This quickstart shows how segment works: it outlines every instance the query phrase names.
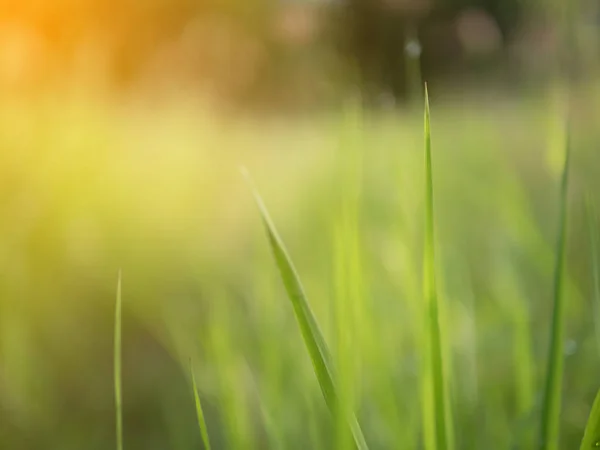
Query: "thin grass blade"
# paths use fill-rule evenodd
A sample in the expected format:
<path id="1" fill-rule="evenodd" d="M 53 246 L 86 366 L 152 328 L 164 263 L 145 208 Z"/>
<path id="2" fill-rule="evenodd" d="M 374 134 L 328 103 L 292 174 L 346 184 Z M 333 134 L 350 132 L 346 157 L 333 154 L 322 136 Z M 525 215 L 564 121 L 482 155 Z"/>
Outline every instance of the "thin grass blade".
<path id="1" fill-rule="evenodd" d="M 597 228 L 598 222 L 593 200 L 590 195 L 586 199 L 586 215 L 590 237 L 590 244 L 593 287 L 593 299 L 594 323 L 598 348 L 600 349 L 600 270 L 599 272 L 600 264 L 598 253 L 598 233 Z M 600 390 L 596 396 L 591 410 L 585 430 L 580 449 L 600 448 Z"/>
<path id="2" fill-rule="evenodd" d="M 430 383 L 430 386 L 425 386 L 425 401 L 431 403 L 424 406 L 425 415 L 424 420 L 424 439 L 428 449 L 447 450 L 452 449 L 451 439 L 452 433 L 450 422 L 448 417 L 449 409 L 447 398 L 444 370 L 442 342 L 439 313 L 439 306 L 436 283 L 435 268 L 433 185 L 430 122 L 430 111 L 427 87 L 425 84 L 425 113 L 424 118 L 425 140 L 425 227 L 423 269 L 423 289 L 425 305 L 427 311 L 426 322 L 427 361 L 425 371 L 425 383 Z M 434 436 L 427 436 L 428 433 L 434 433 Z"/>
<path id="3" fill-rule="evenodd" d="M 339 406 L 339 398 L 333 375 L 330 353 L 307 299 L 302 285 L 296 270 L 272 221 L 265 205 L 257 190 L 253 186 L 247 173 L 244 173 L 251 187 L 260 212 L 271 249 L 285 288 L 293 307 L 298 324 L 306 347 L 309 353 L 314 370 L 326 403 L 334 418 L 339 418 L 339 414 L 346 414 Z M 358 421 L 352 414 L 348 413 L 346 419 L 358 450 L 364 450 L 368 448 Z"/>
<path id="4" fill-rule="evenodd" d="M 598 224 L 597 215 L 592 198 L 589 195 L 586 199 L 586 218 L 587 218 L 590 242 L 591 262 L 593 286 L 593 298 L 592 303 L 594 318 L 593 322 L 596 336 L 596 340 L 598 351 L 600 351 L 600 263 L 598 251 Z"/>
<path id="5" fill-rule="evenodd" d="M 590 413 L 580 448 L 580 450 L 587 450 L 595 448 L 600 448 L 600 390 L 597 394 Z"/>
<path id="6" fill-rule="evenodd" d="M 208 433 L 208 429 L 206 424 L 204 415 L 199 394 L 198 390 L 192 362 L 190 359 L 190 376 L 192 381 L 192 385 L 195 403 L 198 424 L 205 450 L 211 450 L 211 447 Z"/>
<path id="7" fill-rule="evenodd" d="M 556 256 L 553 280 L 553 309 L 547 372 L 542 407 L 541 433 L 539 447 L 544 450 L 557 450 L 560 424 L 561 394 L 564 362 L 563 355 L 564 329 L 565 302 L 563 294 L 563 286 L 565 259 L 568 195 L 570 157 L 570 131 L 567 123 L 564 163 L 561 182 L 559 218 L 559 228 L 556 246 Z"/>
<path id="8" fill-rule="evenodd" d="M 117 450 L 123 450 L 123 432 L 122 409 L 122 380 L 121 357 L 122 326 L 121 322 L 122 298 L 122 278 L 121 273 L 119 270 L 116 297 L 115 314 L 114 337 L 114 387 L 115 397 L 116 419 L 116 444 Z"/>

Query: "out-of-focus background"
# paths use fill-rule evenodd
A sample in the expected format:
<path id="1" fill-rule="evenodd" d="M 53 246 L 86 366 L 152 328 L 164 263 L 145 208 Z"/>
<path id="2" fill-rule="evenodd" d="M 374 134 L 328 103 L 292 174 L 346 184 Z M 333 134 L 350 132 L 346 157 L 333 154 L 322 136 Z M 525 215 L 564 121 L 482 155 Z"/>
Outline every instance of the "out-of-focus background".
<path id="1" fill-rule="evenodd" d="M 254 203 L 238 167 L 246 167 L 260 190 L 296 264 L 326 338 L 345 368 L 364 432 L 372 449 L 422 448 L 420 400 L 421 258 L 423 235 L 423 80 L 427 80 L 431 98 L 436 220 L 440 293 L 446 309 L 444 341 L 448 358 L 456 449 L 530 449 L 537 431 L 550 328 L 554 250 L 558 219 L 558 187 L 564 147 L 564 92 L 571 89 L 573 159 L 566 266 L 567 332 L 560 448 L 577 448 L 600 377 L 599 318 L 592 302 L 591 255 L 582 199 L 599 188 L 600 164 L 600 4 L 595 0 L 50 0 L 2 1 L 0 11 L 0 447 L 13 450 L 115 449 L 113 375 L 113 321 L 118 270 L 123 274 L 123 372 L 124 442 L 126 450 L 202 449 L 187 369 L 192 358 L 214 449 L 336 449 L 335 433 L 265 239 Z"/>

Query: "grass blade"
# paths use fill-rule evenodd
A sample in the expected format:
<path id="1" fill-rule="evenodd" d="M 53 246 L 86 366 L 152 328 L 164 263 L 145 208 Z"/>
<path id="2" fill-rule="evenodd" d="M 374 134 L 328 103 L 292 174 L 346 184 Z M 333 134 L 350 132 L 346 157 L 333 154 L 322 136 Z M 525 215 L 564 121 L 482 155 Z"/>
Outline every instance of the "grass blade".
<path id="1" fill-rule="evenodd" d="M 597 218 L 592 198 L 589 195 L 586 199 L 586 215 L 590 237 L 590 244 L 593 285 L 593 297 L 594 323 L 598 348 L 600 349 L 600 328 L 599 324 L 600 302 L 600 263 L 598 255 L 598 245 Z M 591 410 L 585 430 L 580 449 L 600 448 L 600 390 L 596 396 Z"/>
<path id="2" fill-rule="evenodd" d="M 114 334 L 114 387 L 115 397 L 116 419 L 116 442 L 117 450 L 123 450 L 123 433 L 122 410 L 122 398 L 121 353 L 121 331 L 122 327 L 121 322 L 122 298 L 122 288 L 121 273 L 119 270 L 116 297 Z"/>
<path id="3" fill-rule="evenodd" d="M 430 111 L 427 87 L 425 84 L 425 113 L 424 117 L 425 143 L 425 225 L 423 271 L 423 287 L 424 299 L 427 311 L 426 318 L 426 328 L 427 356 L 425 383 L 431 384 L 424 387 L 425 391 L 425 410 L 424 438 L 427 449 L 447 450 L 452 448 L 451 441 L 451 429 L 448 416 L 448 409 L 446 389 L 446 382 L 444 374 L 443 354 L 435 271 L 434 217 L 433 200 L 433 184 L 430 127 Z"/>
<path id="4" fill-rule="evenodd" d="M 253 191 L 254 196 L 261 215 L 270 246 L 288 296 L 292 304 L 299 327 L 325 401 L 335 420 L 339 418 L 339 414 L 344 414 L 358 450 L 364 450 L 368 448 L 361 429 L 354 415 L 346 412 L 340 405 L 338 393 L 334 381 L 330 353 L 308 302 L 302 285 L 296 270 L 272 221 L 265 205 L 260 195 L 251 183 L 249 177 L 246 172 L 246 177 Z"/>
<path id="5" fill-rule="evenodd" d="M 540 448 L 544 450 L 558 450 L 558 444 L 560 421 L 561 395 L 563 372 L 564 315 L 565 305 L 563 294 L 563 276 L 565 261 L 568 191 L 568 180 L 570 160 L 570 131 L 567 127 L 564 164 L 561 183 L 558 238 L 556 245 L 556 256 L 554 272 L 552 323 L 546 380 L 543 399 L 540 444 Z"/>
<path id="6" fill-rule="evenodd" d="M 198 423 L 201 435 L 205 450 L 211 450 L 211 447 L 207 428 L 201 403 L 194 372 L 193 367 L 192 361 L 190 359 L 190 374 L 192 382 L 193 391 L 196 409 Z"/>
<path id="7" fill-rule="evenodd" d="M 590 413 L 580 448 L 580 450 L 588 450 L 594 448 L 600 448 L 600 390 L 597 394 Z"/>
<path id="8" fill-rule="evenodd" d="M 587 218 L 590 241 L 591 262 L 593 285 L 593 300 L 592 302 L 594 318 L 593 322 L 595 331 L 598 350 L 600 351 L 600 263 L 598 251 L 598 232 L 597 228 L 598 224 L 597 217 L 592 198 L 588 197 L 586 200 L 586 216 Z"/>

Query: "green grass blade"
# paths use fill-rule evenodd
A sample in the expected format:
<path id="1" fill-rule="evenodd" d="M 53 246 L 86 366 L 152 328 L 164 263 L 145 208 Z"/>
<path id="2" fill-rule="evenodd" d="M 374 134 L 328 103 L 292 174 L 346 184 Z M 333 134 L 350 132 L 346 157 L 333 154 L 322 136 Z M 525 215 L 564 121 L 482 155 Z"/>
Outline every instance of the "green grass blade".
<path id="1" fill-rule="evenodd" d="M 198 390 L 194 372 L 193 367 L 192 361 L 190 359 L 190 376 L 192 381 L 192 385 L 194 397 L 198 423 L 201 435 L 205 450 L 211 450 L 211 447 L 207 428 Z"/>
<path id="2" fill-rule="evenodd" d="M 122 409 L 122 398 L 121 353 L 121 331 L 122 327 L 121 322 L 122 298 L 122 288 L 121 273 L 119 270 L 116 297 L 114 334 L 114 387 L 115 397 L 116 419 L 116 442 L 117 450 L 123 450 L 123 432 Z"/>
<path id="3" fill-rule="evenodd" d="M 260 212 L 271 249 L 285 288 L 294 310 L 295 314 L 305 345 L 307 349 L 319 384 L 326 403 L 334 418 L 339 418 L 339 414 L 346 414 L 346 410 L 340 409 L 338 393 L 334 381 L 330 353 L 308 302 L 302 285 L 296 270 L 272 221 L 265 205 L 257 190 L 253 187 L 247 174 L 245 174 L 252 188 L 256 202 Z M 348 413 L 347 422 L 358 449 L 364 450 L 368 448 L 361 429 L 355 417 Z"/>
<path id="4" fill-rule="evenodd" d="M 425 304 L 427 309 L 426 322 L 427 360 L 427 374 L 425 378 L 431 385 L 428 389 L 430 394 L 426 396 L 433 405 L 426 406 L 425 433 L 435 432 L 435 449 L 440 450 L 447 450 L 452 448 L 450 435 L 452 435 L 448 418 L 448 409 L 443 359 L 442 341 L 439 315 L 439 306 L 436 283 L 435 270 L 434 217 L 433 200 L 433 186 L 430 123 L 430 112 L 427 86 L 425 86 L 425 113 L 424 118 L 425 140 L 425 225 L 423 271 L 423 289 Z M 429 436 L 424 436 L 429 448 L 433 445 L 433 438 Z"/>
<path id="5" fill-rule="evenodd" d="M 588 450 L 594 448 L 600 448 L 600 391 L 599 391 L 592 406 L 580 448 L 580 450 Z"/>
<path id="6" fill-rule="evenodd" d="M 593 285 L 593 300 L 592 302 L 594 318 L 593 322 L 595 331 L 598 351 L 600 351 L 600 263 L 598 251 L 598 233 L 597 228 L 598 224 L 597 217 L 592 198 L 588 196 L 586 200 L 586 214 L 588 225 L 590 243 L 591 261 Z"/>
<path id="7" fill-rule="evenodd" d="M 556 256 L 554 272 L 553 297 L 553 309 L 547 372 L 542 407 L 542 419 L 541 423 L 540 448 L 546 450 L 557 450 L 560 424 L 561 394 L 564 362 L 563 358 L 564 324 L 565 303 L 563 293 L 563 275 L 565 263 L 566 232 L 567 224 L 568 189 L 570 157 L 570 131 L 567 127 L 564 165 L 563 169 L 560 192 L 559 227 L 556 249 Z"/>
<path id="8" fill-rule="evenodd" d="M 598 244 L 597 217 L 592 197 L 588 196 L 586 199 L 586 215 L 590 238 L 591 264 L 592 268 L 593 290 L 593 300 L 594 322 L 595 329 L 598 348 L 600 349 L 600 325 L 599 321 L 600 317 L 600 263 L 598 253 Z M 600 391 L 599 391 L 593 404 L 585 430 L 580 449 L 600 448 Z"/>

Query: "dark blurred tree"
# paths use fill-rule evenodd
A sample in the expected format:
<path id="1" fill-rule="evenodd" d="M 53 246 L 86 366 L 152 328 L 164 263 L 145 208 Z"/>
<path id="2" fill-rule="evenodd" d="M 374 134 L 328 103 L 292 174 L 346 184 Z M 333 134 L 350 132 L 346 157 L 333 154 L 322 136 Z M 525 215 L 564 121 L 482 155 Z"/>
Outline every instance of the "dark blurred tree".
<path id="1" fill-rule="evenodd" d="M 397 99 L 404 98 L 409 84 L 407 58 L 415 57 L 422 52 L 422 69 L 426 78 L 440 76 L 464 67 L 463 52 L 458 37 L 457 20 L 464 11 L 477 10 L 492 18 L 500 32 L 502 42 L 508 42 L 517 28 L 523 9 L 523 2 L 519 0 L 425 0 L 346 0 L 344 5 L 347 10 L 347 24 L 340 36 L 345 54 L 356 73 L 360 86 L 370 100 L 384 92 Z"/>

